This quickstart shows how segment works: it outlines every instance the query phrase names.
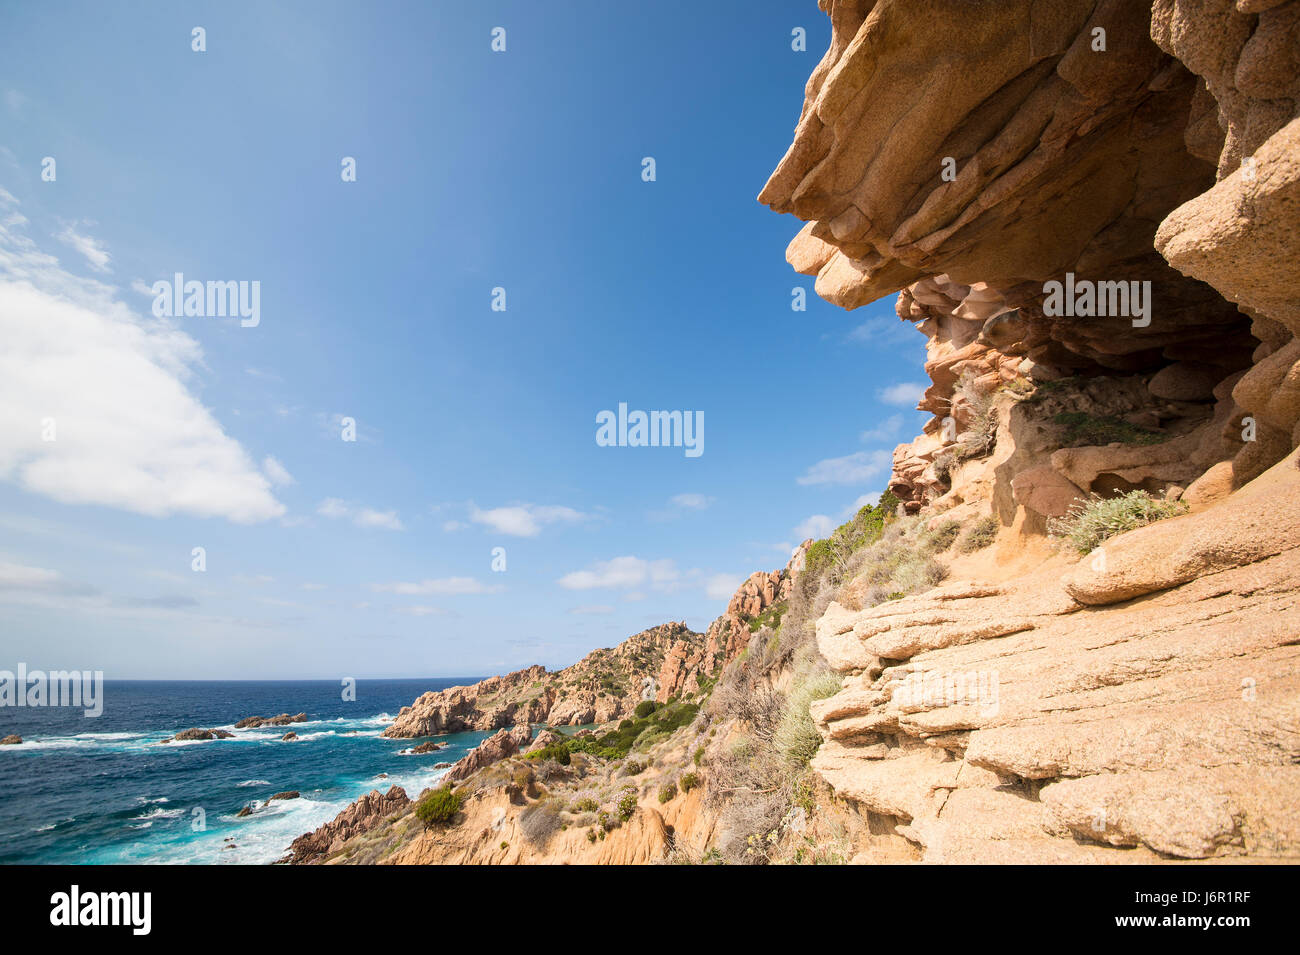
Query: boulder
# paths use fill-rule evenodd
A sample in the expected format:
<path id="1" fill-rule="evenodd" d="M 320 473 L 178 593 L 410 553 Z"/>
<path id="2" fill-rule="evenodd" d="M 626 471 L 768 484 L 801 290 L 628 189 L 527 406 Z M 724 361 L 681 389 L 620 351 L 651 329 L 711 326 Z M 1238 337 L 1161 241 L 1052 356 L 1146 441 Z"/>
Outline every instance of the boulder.
<path id="1" fill-rule="evenodd" d="M 0 739 L 0 745 L 14 745 L 21 744 L 23 741 L 20 735 L 14 734 L 10 734 Z"/>

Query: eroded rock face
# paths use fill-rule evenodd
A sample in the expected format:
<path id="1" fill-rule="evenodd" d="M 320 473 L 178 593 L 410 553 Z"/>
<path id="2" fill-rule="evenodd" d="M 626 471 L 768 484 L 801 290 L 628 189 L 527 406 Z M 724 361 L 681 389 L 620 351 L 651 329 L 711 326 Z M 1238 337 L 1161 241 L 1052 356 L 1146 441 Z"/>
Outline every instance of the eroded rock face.
<path id="1" fill-rule="evenodd" d="M 552 673 L 539 665 L 465 686 L 422 694 L 411 706 L 404 707 L 383 735 L 390 738 L 410 738 L 473 730 L 494 730 L 519 724 L 579 725 L 608 722 L 626 717 L 642 699 L 646 686 L 656 678 L 668 653 L 676 646 L 699 647 L 706 639 L 680 622 L 672 622 L 638 633 L 615 647 L 596 650 L 574 665 Z"/>
<path id="2" fill-rule="evenodd" d="M 297 837 L 291 845 L 289 853 L 282 861 L 294 864 L 310 864 L 322 862 L 330 853 L 339 850 L 347 840 L 375 828 L 392 815 L 407 809 L 412 802 L 400 786 L 392 786 L 386 795 L 374 790 L 350 805 L 331 821 L 312 832 Z"/>
<path id="3" fill-rule="evenodd" d="M 714 675 L 744 650 L 752 636 L 748 624 L 764 612 L 789 598 L 794 579 L 802 569 L 808 548 L 814 542 L 810 539 L 803 542 L 795 549 L 785 567 L 774 572 L 754 572 L 733 594 L 724 613 L 709 626 L 703 646 L 682 641 L 675 644 L 666 653 L 656 681 L 657 692 L 653 698 L 662 703 L 685 694 L 696 692 L 707 678 Z"/>
<path id="4" fill-rule="evenodd" d="M 825 741 L 812 765 L 837 791 L 875 815 L 929 861 L 982 862 L 1123 861 L 1300 855 L 1296 813 L 1284 794 L 1300 782 L 1300 663 L 1294 640 L 1300 621 L 1300 476 L 1295 449 L 1300 441 L 1300 249 L 1300 3 L 1295 0 L 1013 0 L 993 5 L 887 0 L 828 1 L 832 45 L 812 75 L 794 141 L 759 200 L 807 221 L 786 255 L 826 299 L 850 310 L 898 291 L 897 314 L 926 335 L 929 387 L 919 407 L 935 416 L 918 439 L 896 450 L 890 488 L 913 514 L 985 508 L 1021 533 L 1038 534 L 1082 496 L 1140 490 L 1186 500 L 1192 513 L 1115 538 L 1088 559 L 1060 555 L 1029 576 L 962 581 L 863 611 L 834 602 L 816 626 L 820 652 L 846 678 L 842 692 L 811 707 Z M 1060 310 L 1048 283 L 1150 282 L 1149 314 Z M 974 401 L 991 409 L 992 452 L 962 463 L 959 437 L 976 420 Z"/>
<path id="5" fill-rule="evenodd" d="M 473 750 L 454 764 L 445 777 L 446 782 L 455 782 L 466 778 L 479 769 L 518 753 L 528 744 L 532 737 L 530 725 L 523 723 L 508 729 L 502 729 L 481 743 Z"/>
<path id="6" fill-rule="evenodd" d="M 773 208 L 809 220 L 786 254 L 796 270 L 817 276 L 817 292 L 849 309 L 901 289 L 897 311 L 928 335 L 927 370 L 934 382 L 920 405 L 937 416 L 921 438 L 895 452 L 893 490 L 914 510 L 944 496 L 949 487 L 930 465 L 951 439 L 941 420 L 953 414 L 953 383 L 963 372 L 973 374 L 980 389 L 1073 376 L 1142 375 L 1153 399 L 1176 402 L 1224 401 L 1223 382 L 1233 381 L 1239 434 L 1248 415 L 1257 435 L 1232 447 L 1232 487 L 1239 487 L 1294 448 L 1300 413 L 1300 356 L 1286 350 L 1300 326 L 1294 237 L 1300 227 L 1296 55 L 1300 2 L 1234 4 L 1231 0 L 1158 0 L 1153 5 L 1115 0 L 1010 0 L 987 9 L 959 3 L 829 2 L 833 43 L 811 78 L 794 142 L 759 197 Z M 1081 283 L 1150 282 L 1150 321 L 1126 315 L 1048 315 L 1045 284 L 1068 276 Z"/>
<path id="7" fill-rule="evenodd" d="M 825 741 L 812 765 L 838 792 L 895 821 L 900 835 L 924 849 L 927 862 L 1120 861 L 1237 856 L 1292 858 L 1300 854 L 1300 820 L 1292 798 L 1300 779 L 1300 652 L 1300 451 L 1214 508 L 1152 525 L 1105 543 L 1104 559 L 1056 560 L 1033 574 L 994 585 L 963 581 L 856 613 L 836 603 L 816 625 L 822 655 L 846 677 L 843 691 L 811 706 Z M 1137 854 L 1117 857 L 1111 847 L 1137 847 Z"/>

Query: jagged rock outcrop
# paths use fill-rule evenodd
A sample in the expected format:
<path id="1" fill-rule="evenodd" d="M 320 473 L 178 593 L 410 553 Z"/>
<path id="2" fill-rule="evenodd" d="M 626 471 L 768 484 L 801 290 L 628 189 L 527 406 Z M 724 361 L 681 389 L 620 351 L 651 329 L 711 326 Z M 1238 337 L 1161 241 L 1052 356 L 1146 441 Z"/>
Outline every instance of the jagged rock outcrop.
<path id="1" fill-rule="evenodd" d="M 509 729 L 502 729 L 484 741 L 454 764 L 444 778 L 448 782 L 456 782 L 464 779 L 480 769 L 520 752 L 528 743 L 532 737 L 531 728 L 524 722 Z"/>
<path id="2" fill-rule="evenodd" d="M 1112 0 L 1011 0 L 992 8 L 942 2 L 827 2 L 833 30 L 831 47 L 811 77 L 795 140 L 759 199 L 808 221 L 786 255 L 797 270 L 817 275 L 817 292 L 850 309 L 900 289 L 899 315 L 921 323 L 929 341 L 927 368 L 934 383 L 920 406 L 937 416 L 917 443 L 897 450 L 892 488 L 914 511 L 946 494 L 947 483 L 931 464 L 954 437 L 941 418 L 962 415 L 952 404 L 955 379 L 969 371 L 984 392 L 1007 382 L 1056 380 L 1066 376 L 1141 375 L 1153 402 L 1218 401 L 1237 443 L 1200 472 L 1231 459 L 1230 472 L 1216 471 L 1215 487 L 1239 487 L 1294 448 L 1300 412 L 1294 236 L 1300 224 L 1296 57 L 1297 0 L 1268 4 L 1227 0 L 1158 0 L 1153 4 Z M 1150 282 L 1149 315 L 1099 314 L 1102 283 Z M 1067 281 L 1097 288 L 1092 314 L 1064 315 L 1047 307 L 1047 283 Z M 1115 285 L 1107 304 L 1122 304 Z M 942 38 L 962 35 L 960 47 Z"/>
<path id="3" fill-rule="evenodd" d="M 383 735 L 390 738 L 410 738 L 473 730 L 494 730 L 518 724 L 581 725 L 621 719 L 631 712 L 659 673 L 666 655 L 675 647 L 693 648 L 703 645 L 705 637 L 692 631 L 682 622 L 672 622 L 640 632 L 613 648 L 597 649 L 572 666 L 551 673 L 540 665 L 483 680 L 473 685 L 425 693 L 410 706 L 404 706 Z"/>
<path id="4" fill-rule="evenodd" d="M 749 624 L 763 613 L 788 599 L 794 579 L 802 569 L 808 547 L 813 543 L 810 538 L 798 546 L 784 568 L 770 572 L 756 572 L 746 579 L 732 596 L 724 613 L 713 622 L 706 633 L 703 646 L 683 641 L 674 644 L 665 655 L 657 680 L 657 692 L 654 699 L 662 703 L 672 698 L 697 691 L 704 681 L 736 657 L 748 644 L 751 635 Z"/>
<path id="5" fill-rule="evenodd" d="M 271 717 L 245 717 L 234 724 L 236 729 L 253 728 L 268 726 L 278 727 L 307 721 L 307 715 L 301 712 L 294 715 L 284 713 Z"/>
<path id="6" fill-rule="evenodd" d="M 301 835 L 294 840 L 286 857 L 280 861 L 292 864 L 311 864 L 321 862 L 331 853 L 337 851 L 350 839 L 374 829 L 390 817 L 409 808 L 412 802 L 401 787 L 393 785 L 385 795 L 375 790 L 350 805 L 331 821 L 312 832 Z"/>
<path id="7" fill-rule="evenodd" d="M 3 737 L 0 741 L 0 745 L 17 745 L 22 743 L 23 741 L 21 736 L 17 734 L 11 734 Z"/>

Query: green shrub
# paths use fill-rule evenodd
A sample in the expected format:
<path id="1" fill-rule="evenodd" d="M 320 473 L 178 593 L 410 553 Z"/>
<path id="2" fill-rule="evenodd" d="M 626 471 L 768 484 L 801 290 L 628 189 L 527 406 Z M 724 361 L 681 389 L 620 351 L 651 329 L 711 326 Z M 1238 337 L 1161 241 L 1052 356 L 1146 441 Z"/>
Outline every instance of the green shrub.
<path id="1" fill-rule="evenodd" d="M 590 797 L 583 797 L 576 802 L 574 808 L 575 812 L 595 812 L 599 810 L 599 805 L 596 800 Z"/>
<path id="2" fill-rule="evenodd" d="M 1095 416 L 1082 412 L 1063 412 L 1054 416 L 1053 421 L 1064 428 L 1061 446 L 1099 446 L 1114 443 L 1137 444 L 1141 445 L 1161 443 L 1168 439 L 1167 435 L 1145 429 L 1118 418 L 1110 416 Z"/>
<path id="3" fill-rule="evenodd" d="M 418 802 L 415 811 L 416 816 L 428 827 L 449 825 L 460 810 L 463 804 L 463 798 L 459 793 L 453 792 L 449 785 L 430 791 Z"/>
<path id="4" fill-rule="evenodd" d="M 688 793 L 700 784 L 700 778 L 698 774 L 692 772 L 682 775 L 679 782 L 682 793 Z"/>
<path id="5" fill-rule="evenodd" d="M 648 700 L 643 700 L 635 706 L 634 715 L 639 719 L 644 719 L 648 717 L 659 708 L 659 704 L 654 701 Z"/>
<path id="6" fill-rule="evenodd" d="M 703 760 L 705 753 L 705 747 L 702 746 L 697 748 L 693 755 L 693 762 L 698 767 L 702 765 Z M 713 735 L 711 731 L 710 736 Z"/>
<path id="7" fill-rule="evenodd" d="M 624 793 L 617 805 L 618 815 L 619 819 L 625 822 L 628 821 L 635 812 L 637 807 L 637 797 L 635 791 L 629 790 Z"/>
<path id="8" fill-rule="evenodd" d="M 568 740 L 549 744 L 540 749 L 526 754 L 525 758 L 537 761 L 553 760 L 563 766 L 569 765 L 571 761 L 571 748 Z"/>
<path id="9" fill-rule="evenodd" d="M 991 545 L 994 541 L 1000 527 L 998 519 L 991 514 L 978 519 L 967 531 L 960 541 L 957 549 L 963 553 L 971 553 Z"/>
<path id="10" fill-rule="evenodd" d="M 678 792 L 677 785 L 672 782 L 668 782 L 660 787 L 658 794 L 658 800 L 661 804 L 669 802 L 677 796 Z"/>
<path id="11" fill-rule="evenodd" d="M 634 760 L 630 760 L 625 764 L 624 771 L 627 776 L 635 776 L 645 771 L 647 764 Z"/>
<path id="12" fill-rule="evenodd" d="M 961 530 L 961 524 L 954 520 L 948 520 L 941 523 L 935 530 L 928 532 L 927 541 L 930 547 L 937 553 L 947 550 L 956 540 Z"/>
<path id="13" fill-rule="evenodd" d="M 802 674 L 797 674 L 785 703 L 781 718 L 772 738 L 776 748 L 787 761 L 799 766 L 808 765 L 822 743 L 822 738 L 815 725 L 809 711 L 811 702 L 832 696 L 841 689 L 841 680 L 837 675 L 821 667 L 817 667 Z"/>
<path id="14" fill-rule="evenodd" d="M 1065 517 L 1050 520 L 1047 525 L 1051 536 L 1064 540 L 1081 554 L 1088 554 L 1107 539 L 1162 519 L 1185 513 L 1188 509 L 1186 504 L 1155 498 L 1140 489 L 1120 496 L 1106 499 L 1095 497 L 1084 503 L 1076 503 Z"/>

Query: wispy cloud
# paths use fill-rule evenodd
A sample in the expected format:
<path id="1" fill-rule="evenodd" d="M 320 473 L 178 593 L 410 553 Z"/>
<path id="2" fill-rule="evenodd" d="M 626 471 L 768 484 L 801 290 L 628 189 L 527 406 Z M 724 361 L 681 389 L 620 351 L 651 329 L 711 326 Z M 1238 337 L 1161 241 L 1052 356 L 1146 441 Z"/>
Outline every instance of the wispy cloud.
<path id="1" fill-rule="evenodd" d="M 286 486 L 294 484 L 295 480 L 287 470 L 275 457 L 267 455 L 263 461 L 263 471 L 272 484 L 278 486 Z"/>
<path id="2" fill-rule="evenodd" d="M 878 422 L 875 427 L 862 431 L 859 436 L 861 441 L 870 443 L 888 441 L 896 438 L 903 422 L 902 414 L 895 414 Z"/>
<path id="3" fill-rule="evenodd" d="M 571 572 L 560 578 L 558 582 L 561 587 L 571 590 L 582 590 L 608 588 L 627 589 L 649 586 L 656 589 L 666 589 L 672 587 L 681 576 L 674 561 L 665 559 L 651 561 L 633 556 L 620 556 L 607 561 L 593 563 L 585 569 Z"/>
<path id="4" fill-rule="evenodd" d="M 447 577 L 449 578 L 427 579 L 416 582 L 395 582 L 372 584 L 372 590 L 403 595 L 466 595 L 495 593 L 505 589 L 498 585 L 490 585 L 471 577 Z"/>
<path id="5" fill-rule="evenodd" d="M 896 406 L 914 408 L 919 402 L 928 386 L 923 383 L 905 382 L 892 385 L 880 390 L 877 397 L 884 403 Z"/>
<path id="6" fill-rule="evenodd" d="M 111 272 L 109 265 L 111 258 L 101 241 L 79 230 L 82 225 L 93 225 L 93 223 L 79 223 L 75 221 L 65 225 L 62 231 L 56 234 L 56 238 L 73 248 L 85 258 L 92 269 L 102 273 Z"/>
<path id="7" fill-rule="evenodd" d="M 571 608 L 568 613 L 572 615 L 606 615 L 614 613 L 614 607 L 607 605 L 595 604 L 593 605 L 584 605 Z"/>
<path id="8" fill-rule="evenodd" d="M 707 597 L 714 600 L 726 600 L 730 599 L 743 582 L 743 578 L 736 575 L 722 574 L 716 574 L 707 578 L 705 582 L 705 592 Z"/>
<path id="9" fill-rule="evenodd" d="M 820 539 L 827 537 L 838 525 L 829 515 L 815 514 L 806 519 L 794 528 L 794 536 L 801 541 L 811 538 Z"/>
<path id="10" fill-rule="evenodd" d="M 499 533 L 513 536 L 536 537 L 546 525 L 579 523 L 588 520 L 591 516 L 569 507 L 554 505 L 539 506 L 528 504 L 522 504 L 486 509 L 481 509 L 471 503 L 469 519 L 475 523 L 484 525 Z"/>
<path id="11" fill-rule="evenodd" d="M 884 450 L 858 452 L 838 458 L 824 459 L 811 466 L 797 481 L 800 485 L 845 485 L 866 483 L 886 472 L 892 465 L 892 453 Z"/>
<path id="12" fill-rule="evenodd" d="M 651 520 L 664 521 L 676 519 L 691 513 L 696 513 L 706 510 L 715 502 L 715 498 L 699 493 L 681 493 L 670 498 L 665 508 L 659 510 L 651 511 L 648 516 Z"/>
<path id="13" fill-rule="evenodd" d="M 357 507 L 341 498 L 324 498 L 317 507 L 316 512 L 320 516 L 331 519 L 349 519 L 357 526 L 365 528 L 379 528 L 397 531 L 405 530 L 396 510 L 381 511 L 370 507 Z"/>

